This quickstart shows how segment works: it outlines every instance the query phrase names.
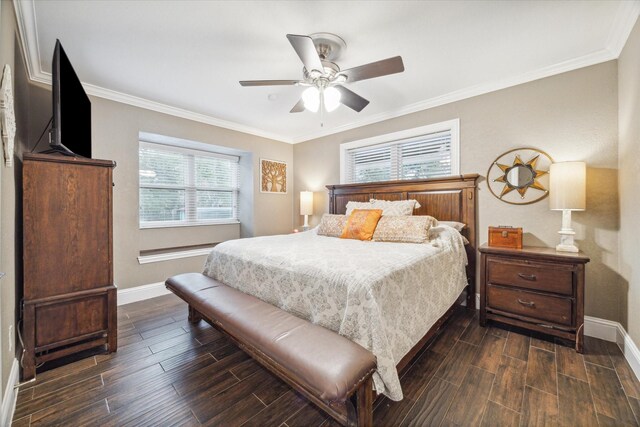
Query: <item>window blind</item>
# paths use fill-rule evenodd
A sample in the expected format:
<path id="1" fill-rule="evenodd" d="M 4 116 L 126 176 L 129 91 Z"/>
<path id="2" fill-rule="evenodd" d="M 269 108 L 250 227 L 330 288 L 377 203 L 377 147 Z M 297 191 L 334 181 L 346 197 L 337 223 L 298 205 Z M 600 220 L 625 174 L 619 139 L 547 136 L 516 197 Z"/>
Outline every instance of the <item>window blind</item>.
<path id="1" fill-rule="evenodd" d="M 352 183 L 398 180 L 421 179 L 452 174 L 452 130 L 447 130 L 379 144 L 347 149 L 346 154 L 346 183 Z"/>
<path id="2" fill-rule="evenodd" d="M 141 228 L 184 225 L 192 225 L 238 222 L 239 157 L 205 151 L 195 150 L 141 141 L 139 148 L 139 222 Z"/>

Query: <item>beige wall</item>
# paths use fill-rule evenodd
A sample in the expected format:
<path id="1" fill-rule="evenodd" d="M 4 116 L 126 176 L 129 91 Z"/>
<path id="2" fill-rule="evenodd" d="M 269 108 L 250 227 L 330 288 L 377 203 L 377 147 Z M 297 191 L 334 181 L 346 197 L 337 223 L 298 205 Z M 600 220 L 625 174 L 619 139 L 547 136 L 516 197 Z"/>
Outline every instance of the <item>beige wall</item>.
<path id="1" fill-rule="evenodd" d="M 150 264 L 138 265 L 137 258 L 140 250 L 203 244 L 222 241 L 233 237 L 287 233 L 291 229 L 293 196 L 291 191 L 285 195 L 262 194 L 259 190 L 259 158 L 265 158 L 286 161 L 289 165 L 288 182 L 292 180 L 293 150 L 292 145 L 159 113 L 92 96 L 92 119 L 93 157 L 116 160 L 117 164 L 114 175 L 114 271 L 116 284 L 122 289 L 162 281 L 167 277 L 176 273 L 201 270 L 204 260 L 204 256 Z M 241 169 L 242 177 L 252 179 L 253 185 L 241 187 L 241 197 L 249 197 L 250 201 L 241 206 L 242 222 L 239 235 L 236 226 L 179 227 L 168 229 L 138 229 L 138 135 L 140 131 L 228 147 L 251 153 L 249 166 Z"/>
<path id="2" fill-rule="evenodd" d="M 617 61 L 600 64 L 374 124 L 299 144 L 294 146 L 294 187 L 296 194 L 294 205 L 294 219 L 300 224 L 298 192 L 307 188 L 315 192 L 313 224 L 318 222 L 322 213 L 328 211 L 328 199 L 324 185 L 339 183 L 339 144 L 346 142 L 456 118 L 460 118 L 461 152 L 461 172 L 485 175 L 491 163 L 499 154 L 516 147 L 535 147 L 549 153 L 555 161 L 584 160 L 588 165 L 587 211 L 573 214 L 578 244 L 592 259 L 587 269 L 586 311 L 588 315 L 620 321 L 619 308 L 624 291 L 622 280 L 616 272 L 618 263 L 617 142 Z M 486 242 L 488 225 L 511 225 L 524 227 L 526 245 L 556 246 L 561 220 L 560 212 L 550 211 L 547 200 L 525 206 L 514 206 L 501 202 L 491 195 L 483 178 L 479 185 L 479 242 Z"/>
<path id="3" fill-rule="evenodd" d="M 637 223 L 640 219 L 640 198 L 638 194 L 640 187 L 640 19 L 632 31 L 618 62 L 619 120 L 619 172 L 620 206 L 620 270 L 624 279 L 623 287 L 628 290 L 628 295 L 621 305 L 621 315 L 629 333 L 636 345 L 640 345 L 640 314 L 638 310 L 640 303 L 640 227 Z"/>
<path id="4" fill-rule="evenodd" d="M 13 171 L 4 166 L 4 156 L 0 156 L 1 163 L 0 168 L 0 271 L 7 273 L 0 281 L 0 359 L 1 363 L 0 370 L 0 398 L 3 396 L 13 358 L 5 349 L 10 338 L 6 334 L 4 326 L 12 324 L 14 315 L 15 279 L 15 269 L 12 261 L 14 248 L 12 248 L 15 237 L 13 233 L 15 229 L 15 219 L 11 208 L 15 199 L 15 193 L 10 175 Z M 9 64 L 13 70 L 14 66 L 13 49 L 14 44 L 15 22 L 12 16 L 13 12 L 10 2 L 1 2 L 0 7 L 0 67 Z"/>
<path id="5" fill-rule="evenodd" d="M 2 0 L 0 7 L 0 66 L 7 64 L 12 68 L 14 101 L 17 131 L 15 142 L 14 166 L 10 168 L 5 165 L 3 157 L 0 166 L 0 271 L 7 273 L 0 282 L 0 329 L 1 389 L 3 394 L 6 387 L 12 364 L 15 359 L 16 347 L 15 329 L 16 321 L 16 307 L 21 295 L 22 272 L 21 217 L 21 157 L 23 152 L 33 138 L 28 134 L 31 118 L 29 111 L 29 92 L 31 87 L 28 83 L 17 35 L 17 29 L 12 2 Z M 7 333 L 12 325 L 14 333 Z M 10 341 L 12 345 L 12 352 L 8 349 Z"/>

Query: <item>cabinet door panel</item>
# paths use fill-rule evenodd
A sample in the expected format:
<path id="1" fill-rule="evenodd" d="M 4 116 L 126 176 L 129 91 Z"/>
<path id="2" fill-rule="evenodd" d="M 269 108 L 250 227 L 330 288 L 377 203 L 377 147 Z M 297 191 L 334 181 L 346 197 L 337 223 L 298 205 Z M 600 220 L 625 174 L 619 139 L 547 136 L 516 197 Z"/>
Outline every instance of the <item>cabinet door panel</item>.
<path id="1" fill-rule="evenodd" d="M 107 330 L 107 294 L 106 294 L 46 305 L 37 306 L 35 311 L 36 323 L 36 348 L 74 338 Z"/>
<path id="2" fill-rule="evenodd" d="M 25 300 L 31 300 L 112 285 L 111 245 L 111 169 L 65 163 L 25 161 L 23 180 L 24 242 Z"/>

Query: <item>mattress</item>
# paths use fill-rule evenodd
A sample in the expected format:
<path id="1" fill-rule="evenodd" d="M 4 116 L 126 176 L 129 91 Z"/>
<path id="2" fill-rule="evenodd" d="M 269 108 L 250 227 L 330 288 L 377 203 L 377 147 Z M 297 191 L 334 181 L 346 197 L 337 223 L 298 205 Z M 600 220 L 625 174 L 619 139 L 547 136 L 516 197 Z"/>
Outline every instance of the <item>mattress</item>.
<path id="1" fill-rule="evenodd" d="M 421 244 L 377 242 L 342 239 L 317 235 L 315 230 L 294 234 L 251 238 L 228 241 L 217 245 L 210 253 L 205 263 L 204 274 L 246 293 L 257 297 L 299 317 L 337 332 L 371 351 L 376 356 L 378 368 L 374 376 L 375 390 L 397 401 L 403 397 L 396 365 L 419 341 L 456 300 L 466 285 L 465 265 L 467 261 L 462 237 L 454 228 L 442 226 L 432 229 L 431 241 Z"/>

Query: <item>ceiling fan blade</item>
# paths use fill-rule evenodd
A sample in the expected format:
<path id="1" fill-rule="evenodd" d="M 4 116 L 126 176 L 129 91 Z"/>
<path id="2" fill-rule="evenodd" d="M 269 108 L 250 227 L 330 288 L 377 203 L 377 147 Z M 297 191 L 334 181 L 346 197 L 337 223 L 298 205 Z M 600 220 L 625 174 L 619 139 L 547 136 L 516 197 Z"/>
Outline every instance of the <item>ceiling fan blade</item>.
<path id="1" fill-rule="evenodd" d="M 314 69 L 324 74 L 324 68 L 319 57 L 312 39 L 308 36 L 300 35 L 287 34 L 287 37 L 297 54 L 303 63 L 307 71 L 310 72 Z"/>
<path id="2" fill-rule="evenodd" d="M 345 70 L 341 71 L 340 74 L 347 76 L 347 83 L 384 76 L 392 74 L 399 73 L 404 71 L 404 65 L 401 56 L 398 56 L 386 59 Z"/>
<path id="3" fill-rule="evenodd" d="M 343 86 L 338 85 L 333 87 L 341 93 L 340 102 L 341 103 L 357 112 L 361 111 L 371 102 L 364 98 L 348 89 Z"/>
<path id="4" fill-rule="evenodd" d="M 303 112 L 305 108 L 303 99 L 300 99 L 294 106 L 290 111 L 290 113 L 294 113 Z"/>
<path id="5" fill-rule="evenodd" d="M 241 81 L 239 82 L 241 86 L 269 86 L 290 85 L 296 85 L 301 82 L 298 80 L 253 80 L 251 81 Z"/>

